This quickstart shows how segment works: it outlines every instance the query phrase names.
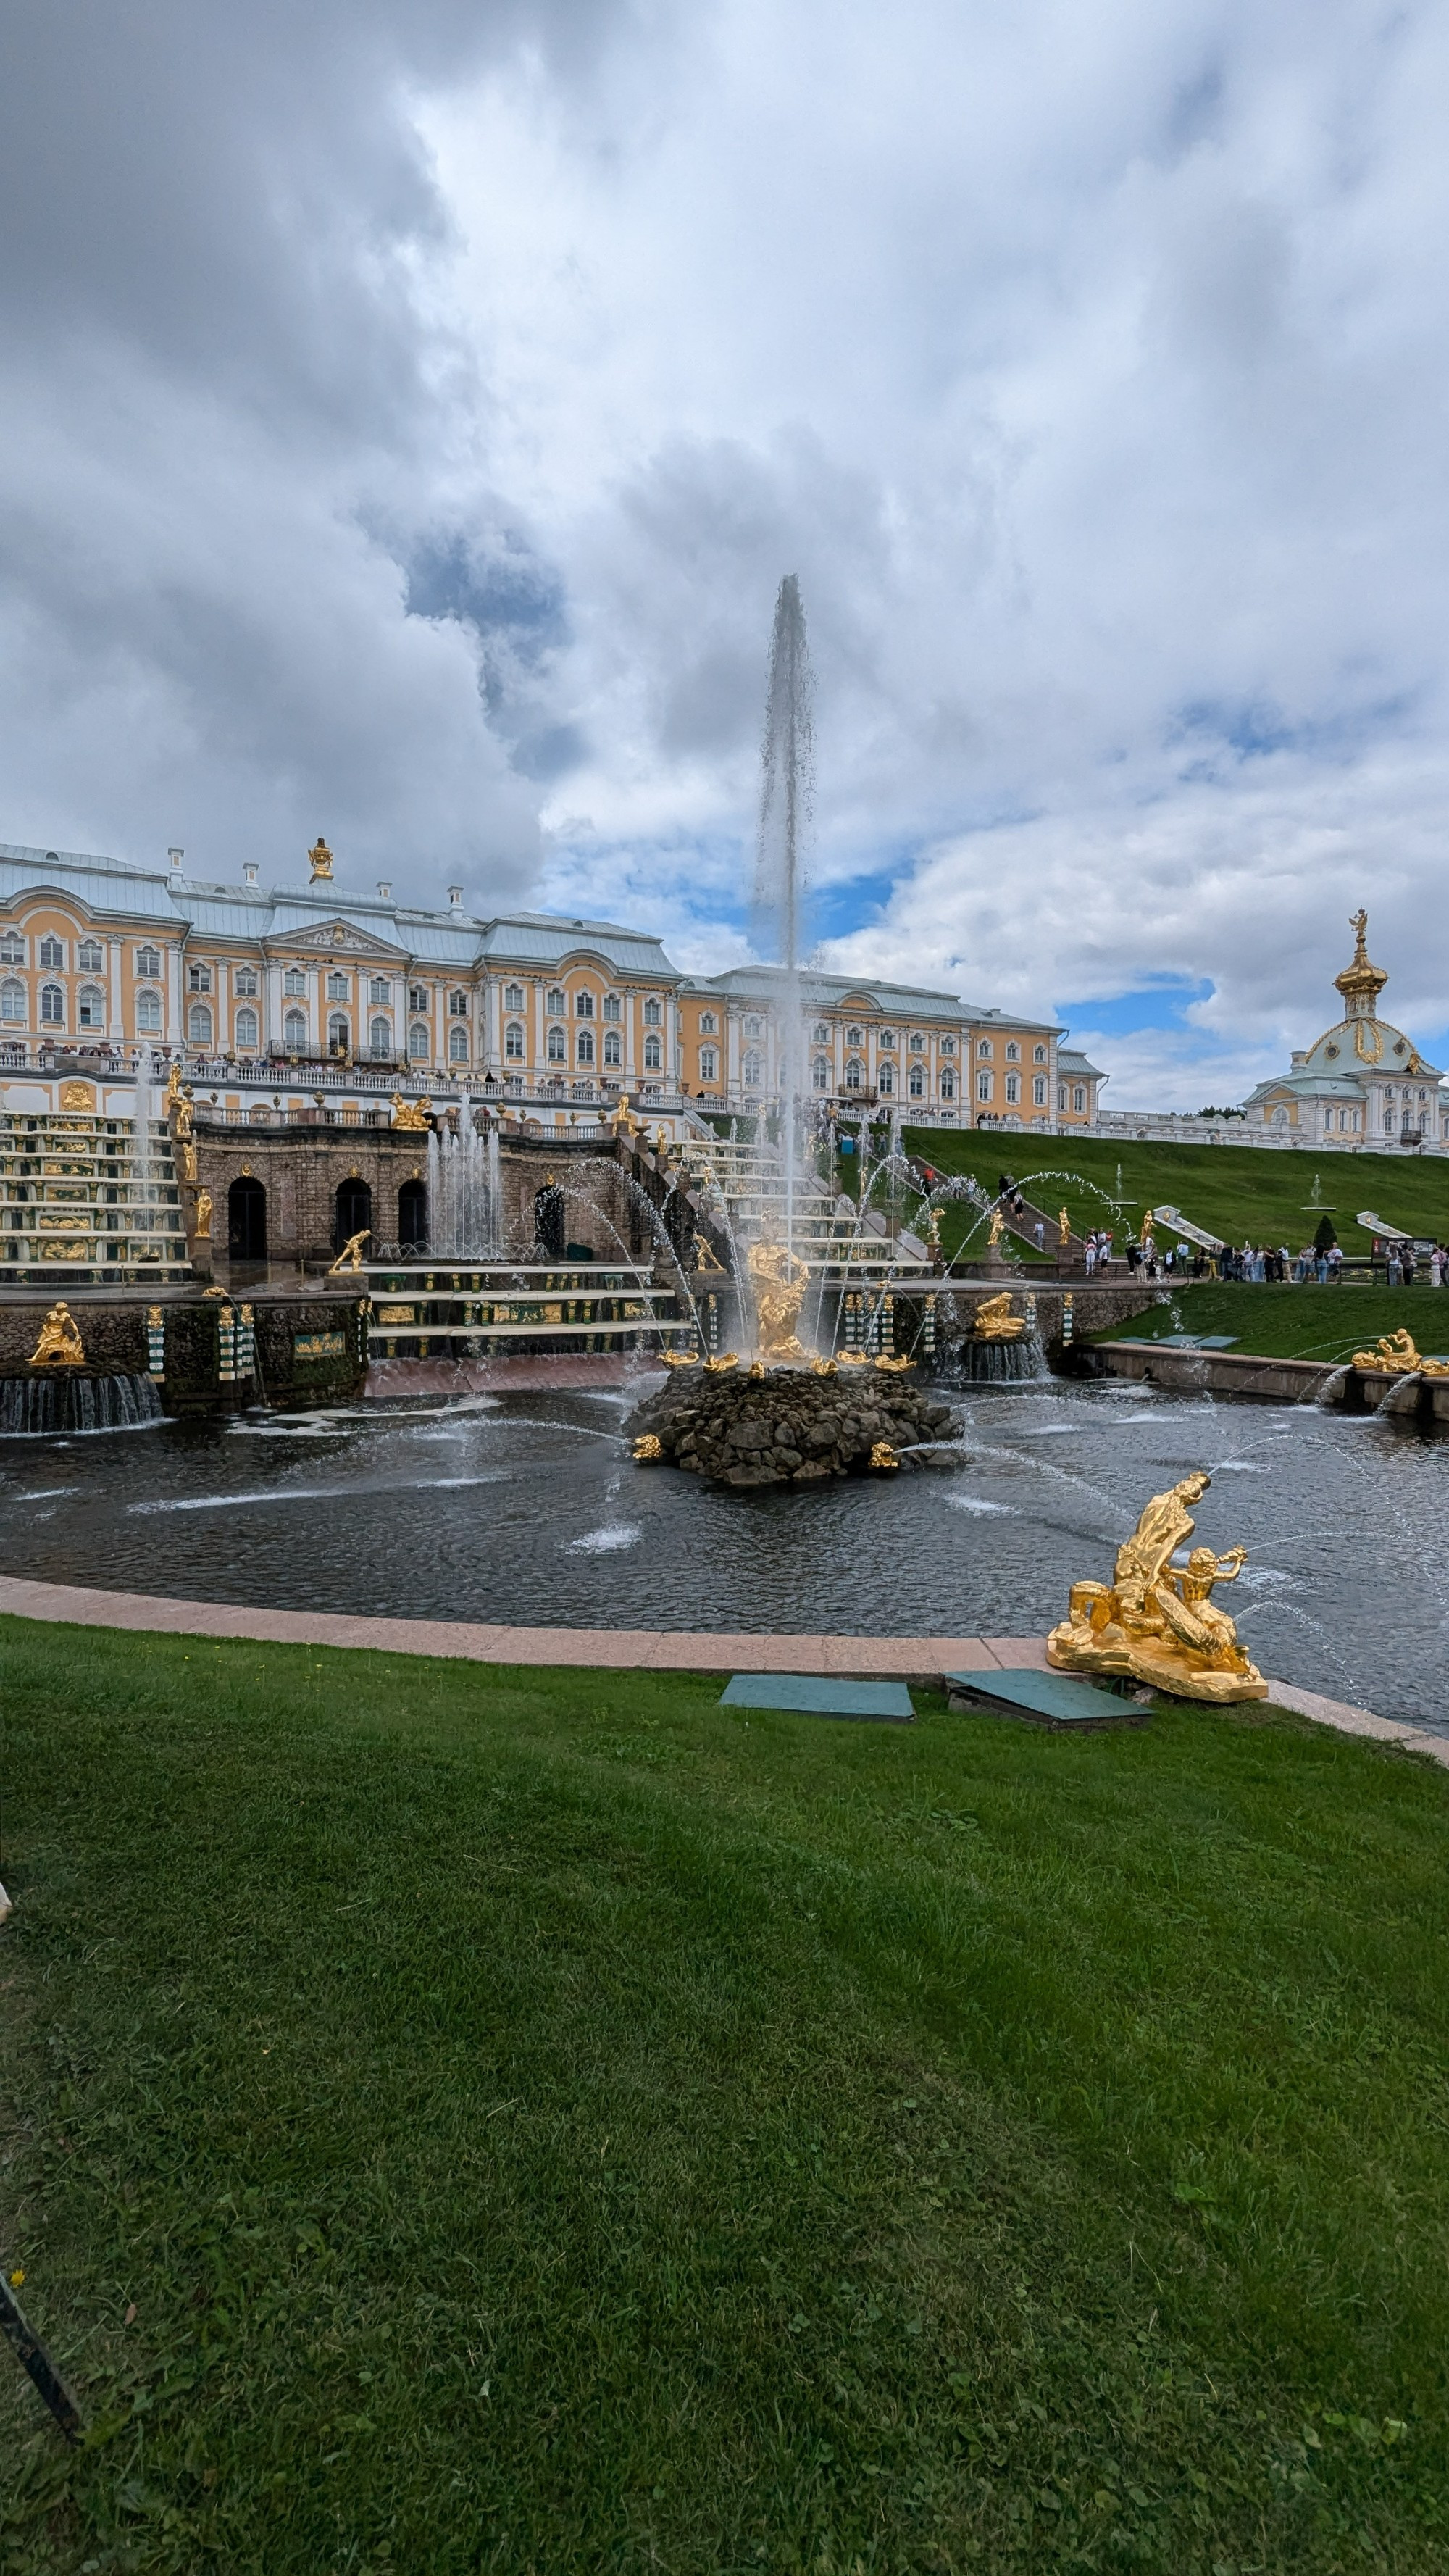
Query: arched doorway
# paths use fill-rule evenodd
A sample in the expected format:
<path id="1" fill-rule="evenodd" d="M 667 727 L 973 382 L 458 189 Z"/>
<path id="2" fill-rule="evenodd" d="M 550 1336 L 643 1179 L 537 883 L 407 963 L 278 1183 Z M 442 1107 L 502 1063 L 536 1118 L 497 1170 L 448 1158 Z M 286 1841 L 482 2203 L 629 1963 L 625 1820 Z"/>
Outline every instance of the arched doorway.
<path id="1" fill-rule="evenodd" d="M 265 1261 L 267 1256 L 266 1194 L 263 1184 L 250 1174 L 233 1180 L 228 1192 L 228 1254 L 233 1261 Z"/>
<path id="2" fill-rule="evenodd" d="M 355 1235 L 372 1227 L 372 1195 L 370 1186 L 359 1178 L 351 1177 L 339 1184 L 336 1193 L 336 1211 L 332 1247 L 338 1252 Z"/>
<path id="3" fill-rule="evenodd" d="M 558 1260 L 565 1256 L 566 1218 L 564 1194 L 557 1184 L 554 1173 L 550 1171 L 546 1176 L 545 1183 L 534 1196 L 536 1242 L 548 1258 Z"/>
<path id="4" fill-rule="evenodd" d="M 398 1205 L 398 1241 L 403 1250 L 422 1250 L 427 1243 L 427 1208 L 426 1185 L 419 1179 L 409 1179 L 400 1185 Z"/>

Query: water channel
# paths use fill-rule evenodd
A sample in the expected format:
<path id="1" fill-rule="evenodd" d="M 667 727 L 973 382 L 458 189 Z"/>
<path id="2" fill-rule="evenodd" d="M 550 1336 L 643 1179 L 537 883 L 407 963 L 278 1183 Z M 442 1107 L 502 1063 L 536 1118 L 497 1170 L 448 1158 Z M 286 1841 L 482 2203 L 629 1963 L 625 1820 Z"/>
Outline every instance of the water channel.
<path id="1" fill-rule="evenodd" d="M 1063 1613 L 1072 1576 L 1110 1574 L 1113 1549 L 1148 1495 L 1203 1464 L 1215 1480 L 1197 1515 L 1201 1539 L 1248 1546 L 1250 1567 L 1226 1602 L 1266 1674 L 1395 1716 L 1448 1727 L 1449 1572 L 1440 1535 L 1447 1459 L 1443 1441 L 1361 1417 L 1159 1394 L 1135 1385 L 1049 1381 L 957 1389 L 968 1461 L 956 1471 L 754 1495 L 711 1491 L 673 1470 L 632 1465 L 623 1425 L 650 1376 L 630 1393 L 518 1393 L 283 1417 L 256 1412 L 223 1424 L 162 1423 L 109 1433 L 0 1439 L 0 1563 L 12 1575 L 227 1602 L 534 1625 L 907 1634 L 1038 1634 Z"/>

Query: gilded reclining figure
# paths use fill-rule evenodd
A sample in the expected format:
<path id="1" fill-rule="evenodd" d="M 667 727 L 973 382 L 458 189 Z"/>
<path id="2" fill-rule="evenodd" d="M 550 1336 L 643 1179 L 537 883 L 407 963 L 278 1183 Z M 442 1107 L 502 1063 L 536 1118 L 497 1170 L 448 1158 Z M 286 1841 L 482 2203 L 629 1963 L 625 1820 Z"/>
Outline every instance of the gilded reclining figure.
<path id="1" fill-rule="evenodd" d="M 1222 1556 L 1204 1545 L 1193 1549 L 1181 1567 L 1171 1561 L 1196 1526 L 1186 1506 L 1199 1502 L 1211 1479 L 1200 1471 L 1147 1503 L 1131 1536 L 1118 1548 L 1112 1585 L 1085 1579 L 1072 1585 L 1068 1618 L 1052 1630 L 1047 1642 L 1048 1661 L 1056 1668 L 1105 1675 L 1127 1675 L 1177 1696 L 1219 1703 L 1266 1698 L 1268 1686 L 1239 1642 L 1234 1621 L 1211 1600 L 1214 1585 L 1238 1579 L 1247 1557 L 1239 1545 Z"/>
<path id="2" fill-rule="evenodd" d="M 1374 1350 L 1360 1350 L 1353 1353 L 1353 1366 L 1362 1372 L 1401 1375 L 1417 1373 L 1432 1378 L 1449 1377 L 1449 1361 L 1421 1356 L 1408 1330 L 1402 1327 L 1391 1335 L 1381 1338 Z"/>

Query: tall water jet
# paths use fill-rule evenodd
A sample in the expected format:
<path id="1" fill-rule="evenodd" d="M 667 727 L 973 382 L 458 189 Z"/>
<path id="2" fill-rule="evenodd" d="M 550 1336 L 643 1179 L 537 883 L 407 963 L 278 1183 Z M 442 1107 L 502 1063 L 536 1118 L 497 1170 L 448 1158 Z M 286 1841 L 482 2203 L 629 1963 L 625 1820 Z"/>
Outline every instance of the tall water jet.
<path id="1" fill-rule="evenodd" d="M 788 574 L 779 584 L 771 646 L 761 765 L 761 795 L 755 882 L 756 931 L 763 949 L 774 954 L 784 970 L 778 1023 L 780 1140 L 784 1168 L 787 1247 L 793 1250 L 795 1183 L 800 1106 L 803 1092 L 803 1034 L 800 983 L 805 845 L 812 816 L 814 780 L 813 685 L 798 577 Z"/>
<path id="2" fill-rule="evenodd" d="M 471 1105 L 465 1096 L 460 1105 L 456 1133 L 443 1123 L 428 1138 L 428 1249 L 435 1258 L 482 1259 L 497 1250 L 499 1195 L 496 1183 L 497 1149 L 494 1137 L 487 1148 L 475 1125 Z"/>

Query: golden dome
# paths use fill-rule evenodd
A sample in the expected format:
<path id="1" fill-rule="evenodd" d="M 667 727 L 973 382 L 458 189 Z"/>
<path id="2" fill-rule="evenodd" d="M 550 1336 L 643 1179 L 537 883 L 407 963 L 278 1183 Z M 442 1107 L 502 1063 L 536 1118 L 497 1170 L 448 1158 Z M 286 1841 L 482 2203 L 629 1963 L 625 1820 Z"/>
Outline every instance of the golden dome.
<path id="1" fill-rule="evenodd" d="M 1334 979 L 1336 987 L 1343 996 L 1349 1015 L 1373 1015 L 1377 997 L 1389 979 L 1387 972 L 1376 967 L 1369 961 L 1366 951 L 1367 912 L 1361 908 L 1349 921 L 1356 934 L 1356 946 L 1353 961 Z"/>

